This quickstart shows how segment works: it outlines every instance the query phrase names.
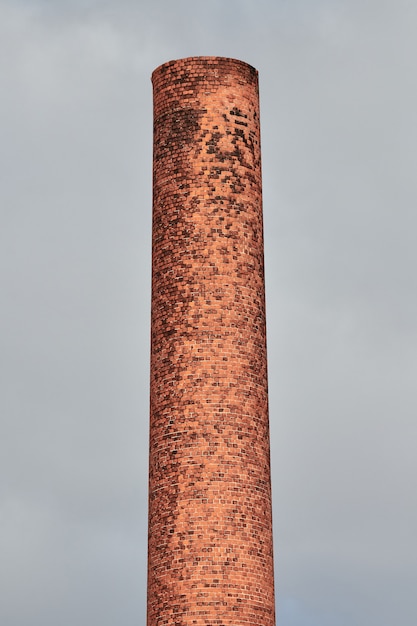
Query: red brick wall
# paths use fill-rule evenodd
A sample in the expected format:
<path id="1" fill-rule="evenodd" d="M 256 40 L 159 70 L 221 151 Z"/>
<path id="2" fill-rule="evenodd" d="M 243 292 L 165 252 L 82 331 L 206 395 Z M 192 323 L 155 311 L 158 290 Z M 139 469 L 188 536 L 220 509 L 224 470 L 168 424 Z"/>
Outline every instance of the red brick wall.
<path id="1" fill-rule="evenodd" d="M 242 62 L 226 58 L 197 57 L 165 63 L 153 72 L 154 102 L 153 263 L 152 309 L 150 470 L 149 511 L 148 626 L 229 625 L 273 626 L 274 622 L 274 601 L 265 318 L 258 83 L 257 70 Z"/>

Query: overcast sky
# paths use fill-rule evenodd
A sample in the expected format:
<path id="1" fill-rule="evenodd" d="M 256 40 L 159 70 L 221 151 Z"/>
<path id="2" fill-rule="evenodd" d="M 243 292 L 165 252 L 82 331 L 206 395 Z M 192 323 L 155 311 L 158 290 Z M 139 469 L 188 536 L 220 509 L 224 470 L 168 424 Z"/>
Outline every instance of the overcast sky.
<path id="1" fill-rule="evenodd" d="M 417 395 L 417 182 L 417 4 L 412 0 L 152 0 L 0 0 L 0 608 L 0 624 L 7 626 L 138 626 L 145 625 L 152 138 L 151 70 L 167 60 L 196 55 L 232 56 L 253 64 L 260 72 L 274 518 L 278 626 L 416 626 L 417 620 L 416 586 L 417 574 Z"/>

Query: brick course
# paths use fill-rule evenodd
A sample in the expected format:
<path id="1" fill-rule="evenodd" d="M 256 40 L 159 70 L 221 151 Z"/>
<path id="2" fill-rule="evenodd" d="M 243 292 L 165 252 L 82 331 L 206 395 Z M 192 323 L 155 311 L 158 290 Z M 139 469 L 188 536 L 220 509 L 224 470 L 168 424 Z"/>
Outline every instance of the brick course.
<path id="1" fill-rule="evenodd" d="M 274 626 L 274 597 L 264 285 L 258 78 L 256 69 L 238 60 L 214 57 L 195 57 L 166 63 L 155 70 L 152 76 L 154 92 L 154 143 L 150 463 L 149 496 L 148 626 Z"/>

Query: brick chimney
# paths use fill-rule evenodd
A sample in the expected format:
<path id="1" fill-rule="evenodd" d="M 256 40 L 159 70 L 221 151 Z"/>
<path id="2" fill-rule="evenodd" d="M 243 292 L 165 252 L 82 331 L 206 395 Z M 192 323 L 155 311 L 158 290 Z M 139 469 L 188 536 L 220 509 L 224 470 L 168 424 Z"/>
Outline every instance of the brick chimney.
<path id="1" fill-rule="evenodd" d="M 148 626 L 271 626 L 275 625 L 267 379 L 258 76 L 254 67 L 234 59 L 215 57 L 194 57 L 165 63 L 152 73 L 154 96 L 153 227 L 150 442 L 148 588 Z"/>

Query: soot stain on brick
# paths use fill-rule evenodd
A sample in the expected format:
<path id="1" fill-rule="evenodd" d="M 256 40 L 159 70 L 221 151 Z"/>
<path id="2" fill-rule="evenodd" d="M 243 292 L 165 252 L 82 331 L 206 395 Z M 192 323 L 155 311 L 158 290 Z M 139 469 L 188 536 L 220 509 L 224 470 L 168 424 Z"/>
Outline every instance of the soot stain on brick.
<path id="1" fill-rule="evenodd" d="M 200 110 L 193 108 L 179 108 L 169 111 L 162 115 L 156 120 L 154 128 L 154 134 L 158 136 L 155 145 L 154 161 L 158 161 L 167 157 L 170 153 L 190 144 L 194 141 L 195 133 L 199 130 L 201 117 L 206 113 L 205 109 Z"/>

